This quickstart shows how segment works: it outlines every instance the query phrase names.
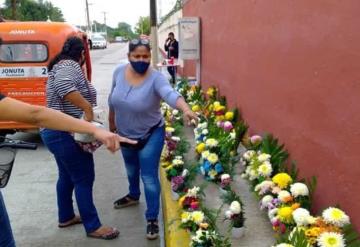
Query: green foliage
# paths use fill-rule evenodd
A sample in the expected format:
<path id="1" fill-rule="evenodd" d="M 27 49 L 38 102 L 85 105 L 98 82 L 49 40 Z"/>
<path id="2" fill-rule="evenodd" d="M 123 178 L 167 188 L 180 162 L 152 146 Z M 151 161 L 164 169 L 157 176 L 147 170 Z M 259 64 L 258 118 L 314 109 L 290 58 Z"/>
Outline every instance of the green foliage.
<path id="1" fill-rule="evenodd" d="M 343 231 L 344 237 L 346 244 L 347 247 L 356 247 L 360 246 L 360 240 L 358 232 L 355 229 L 352 224 L 349 224 L 343 227 Z"/>
<path id="2" fill-rule="evenodd" d="M 2 16 L 6 19 L 13 19 L 21 21 L 46 21 L 49 17 L 51 21 L 55 21 L 64 22 L 65 20 L 62 13 L 60 8 L 54 6 L 51 2 L 47 1 L 23 0 L 16 0 L 16 17 L 12 16 L 12 0 L 6 0 L 3 9 L 1 9 Z"/>
<path id="3" fill-rule="evenodd" d="M 286 233 L 278 235 L 277 242 L 277 244 L 285 243 L 290 244 L 297 247 L 310 247 L 309 243 L 306 237 L 305 232 L 304 230 L 297 228 L 291 232 L 287 231 Z"/>
<path id="4" fill-rule="evenodd" d="M 307 185 L 309 189 L 309 193 L 310 201 L 311 203 L 313 200 L 314 195 L 317 184 L 317 178 L 314 176 L 312 176 L 311 179 L 306 182 Z"/>
<path id="5" fill-rule="evenodd" d="M 144 17 L 139 17 L 139 19 L 135 27 L 135 33 L 138 35 L 144 34 L 146 35 L 150 35 L 150 17 L 148 16 Z"/>
<path id="6" fill-rule="evenodd" d="M 289 155 L 287 151 L 285 150 L 284 149 L 284 144 L 280 145 L 278 142 L 278 139 L 274 138 L 271 134 L 266 134 L 264 138 L 263 139 L 261 147 L 261 152 L 266 153 L 271 155 L 271 159 L 270 161 L 273 167 L 273 170 L 274 174 L 281 172 L 285 172 L 286 171 L 285 162 L 287 159 Z"/>

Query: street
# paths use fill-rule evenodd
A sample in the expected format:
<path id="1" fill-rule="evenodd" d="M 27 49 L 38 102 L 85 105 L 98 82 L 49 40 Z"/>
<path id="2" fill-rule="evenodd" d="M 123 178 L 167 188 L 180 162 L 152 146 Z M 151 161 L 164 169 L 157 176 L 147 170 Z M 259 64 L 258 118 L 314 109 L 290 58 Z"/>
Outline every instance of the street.
<path id="1" fill-rule="evenodd" d="M 120 153 L 112 154 L 102 147 L 95 152 L 96 178 L 94 189 L 94 199 L 102 224 L 117 227 L 120 231 L 120 236 L 117 240 L 107 241 L 87 238 L 83 226 L 78 225 L 65 229 L 58 229 L 56 197 L 55 189 L 57 177 L 57 170 L 54 158 L 41 142 L 39 134 L 29 134 L 19 133 L 10 137 L 39 143 L 37 151 L 19 150 L 15 162 L 11 179 L 7 187 L 3 190 L 4 196 L 15 237 L 18 246 L 23 247 L 45 246 L 49 247 L 72 246 L 85 246 L 89 247 L 106 246 L 112 246 L 153 247 L 162 245 L 162 240 L 148 241 L 145 236 L 146 222 L 144 218 L 145 204 L 143 194 L 139 206 L 118 210 L 113 209 L 113 201 L 127 194 L 127 179 Z M 98 105 L 107 110 L 107 97 L 111 86 L 112 72 L 118 63 L 127 59 L 127 44 L 122 43 L 109 44 L 107 49 L 91 51 L 93 74 L 93 82 L 98 92 Z"/>

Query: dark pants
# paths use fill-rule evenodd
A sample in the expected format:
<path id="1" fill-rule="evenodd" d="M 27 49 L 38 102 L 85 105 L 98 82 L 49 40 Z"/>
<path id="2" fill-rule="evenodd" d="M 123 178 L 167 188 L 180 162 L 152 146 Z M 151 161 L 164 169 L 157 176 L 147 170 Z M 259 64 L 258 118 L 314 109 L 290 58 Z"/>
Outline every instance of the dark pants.
<path id="1" fill-rule="evenodd" d="M 175 82 L 176 74 L 176 66 L 170 66 L 168 67 L 167 68 L 167 69 L 170 75 L 171 75 L 172 81 L 171 83 L 174 85 L 175 85 L 176 81 Z"/>
<path id="2" fill-rule="evenodd" d="M 101 225 L 93 200 L 93 185 L 95 178 L 93 154 L 83 151 L 68 132 L 56 131 L 46 129 L 40 132 L 43 141 L 55 158 L 59 172 L 59 176 L 57 184 L 57 197 L 59 222 L 63 223 L 70 220 L 75 216 L 74 211 L 72 197 L 73 192 L 75 189 L 75 196 L 79 210 L 80 216 L 83 222 L 86 232 L 90 233 L 98 229 Z"/>
<path id="3" fill-rule="evenodd" d="M 154 220 L 158 218 L 160 202 L 160 191 L 161 193 L 158 170 L 160 158 L 164 143 L 165 132 L 163 127 L 158 127 L 152 134 L 144 148 L 140 150 L 136 150 L 126 147 L 121 148 L 123 158 L 124 158 L 129 184 L 129 195 L 133 198 L 138 199 L 140 196 L 140 175 L 143 182 L 144 186 L 147 209 L 145 216 L 147 220 Z"/>
<path id="4" fill-rule="evenodd" d="M 0 246 L 3 247 L 15 247 L 15 242 L 13 237 L 12 230 L 10 224 L 9 218 L 7 213 L 5 205 L 1 191 L 0 192 Z"/>

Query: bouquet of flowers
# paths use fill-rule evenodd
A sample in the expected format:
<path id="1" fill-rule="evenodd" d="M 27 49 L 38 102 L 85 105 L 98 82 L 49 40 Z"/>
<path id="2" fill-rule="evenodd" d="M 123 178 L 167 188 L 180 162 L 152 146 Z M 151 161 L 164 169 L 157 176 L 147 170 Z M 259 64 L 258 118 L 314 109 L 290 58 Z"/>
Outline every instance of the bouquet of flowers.
<path id="1" fill-rule="evenodd" d="M 222 174 L 220 180 L 221 180 L 220 183 L 220 187 L 225 190 L 229 190 L 230 189 L 230 185 L 232 180 L 229 174 Z"/>
<path id="2" fill-rule="evenodd" d="M 244 226 L 244 218 L 241 205 L 239 201 L 233 201 L 230 205 L 229 209 L 225 212 L 225 219 L 231 221 L 231 226 L 235 228 L 240 228 Z"/>
<path id="3" fill-rule="evenodd" d="M 198 187 L 193 187 L 192 189 L 188 189 L 188 190 L 184 196 L 182 196 L 179 200 L 179 206 L 185 210 L 195 211 L 195 210 L 199 209 L 200 205 L 200 200 L 199 196 L 200 188 Z"/>
<path id="4" fill-rule="evenodd" d="M 167 180 L 168 179 L 170 182 L 173 177 L 180 176 L 182 173 L 184 169 L 183 164 L 184 166 L 184 162 L 182 157 L 180 156 L 176 156 L 172 161 L 171 165 L 170 165 L 165 168 Z"/>

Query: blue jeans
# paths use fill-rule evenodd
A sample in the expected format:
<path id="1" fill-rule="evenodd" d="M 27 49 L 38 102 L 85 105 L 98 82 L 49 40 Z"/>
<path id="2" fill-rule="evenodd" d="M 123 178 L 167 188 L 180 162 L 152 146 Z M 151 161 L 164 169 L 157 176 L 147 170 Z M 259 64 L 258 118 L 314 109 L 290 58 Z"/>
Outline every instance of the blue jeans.
<path id="1" fill-rule="evenodd" d="M 83 151 L 68 132 L 66 132 L 46 129 L 41 131 L 41 136 L 44 143 L 55 158 L 58 167 L 59 175 L 57 183 L 57 193 L 58 213 L 59 223 L 63 223 L 70 220 L 75 217 L 72 198 L 73 191 L 75 190 L 75 196 L 81 218 L 87 233 L 90 233 L 98 229 L 101 225 L 93 200 L 93 185 L 95 178 L 93 154 Z"/>
<path id="2" fill-rule="evenodd" d="M 165 133 L 164 127 L 158 127 L 152 134 L 144 148 L 140 150 L 136 150 L 126 147 L 121 147 L 122 154 L 125 162 L 129 184 L 129 195 L 135 199 L 139 199 L 140 195 L 140 175 L 144 185 L 147 208 L 145 215 L 147 220 L 154 220 L 158 218 L 160 203 L 160 184 L 158 171 L 160 158 L 164 143 Z"/>
<path id="3" fill-rule="evenodd" d="M 13 236 L 11 227 L 9 219 L 5 205 L 3 197 L 1 191 L 0 192 L 0 246 L 3 247 L 15 247 L 15 242 Z"/>

